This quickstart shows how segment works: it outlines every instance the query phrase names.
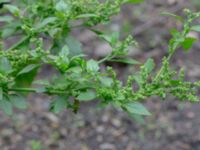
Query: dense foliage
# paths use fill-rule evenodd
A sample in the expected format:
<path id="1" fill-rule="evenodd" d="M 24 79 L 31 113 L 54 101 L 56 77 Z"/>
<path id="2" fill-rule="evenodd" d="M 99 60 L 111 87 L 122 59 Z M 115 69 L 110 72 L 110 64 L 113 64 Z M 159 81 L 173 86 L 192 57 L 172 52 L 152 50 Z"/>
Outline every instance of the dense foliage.
<path id="1" fill-rule="evenodd" d="M 163 58 L 161 68 L 156 72 L 154 71 L 155 65 L 153 59 L 149 59 L 143 64 L 133 59 L 127 57 L 131 46 L 138 46 L 132 35 L 123 40 L 119 40 L 119 33 L 115 32 L 109 35 L 97 30 L 96 25 L 109 23 L 110 17 L 118 13 L 122 4 L 127 3 L 137 3 L 143 0 L 105 0 L 103 1 L 95 0 L 17 0 L 11 3 L 9 0 L 0 0 L 1 7 L 0 12 L 0 23 L 1 21 L 0 30 L 1 43 L 0 50 L 0 106 L 6 114 L 12 114 L 12 107 L 26 108 L 25 96 L 29 93 L 44 93 L 53 97 L 50 106 L 50 110 L 57 113 L 66 108 L 72 109 L 74 112 L 78 112 L 79 103 L 83 101 L 89 101 L 97 99 L 104 105 L 110 104 L 125 111 L 131 115 L 149 115 L 149 112 L 140 102 L 147 99 L 152 96 L 158 96 L 164 99 L 169 94 L 179 98 L 181 100 L 188 100 L 194 102 L 198 101 L 197 92 L 200 82 L 191 83 L 184 80 L 184 70 L 177 71 L 170 68 L 170 60 L 179 46 L 187 51 L 197 39 L 188 36 L 191 30 L 200 32 L 200 25 L 194 25 L 193 21 L 200 17 L 200 13 L 193 13 L 186 9 L 184 11 L 185 17 L 183 17 L 168 13 L 163 14 L 172 16 L 179 20 L 182 24 L 182 32 L 175 29 L 171 31 L 172 37 L 169 42 L 168 51 L 169 55 Z M 111 53 L 101 60 L 88 59 L 82 50 L 82 44 L 71 35 L 71 31 L 77 28 L 84 28 L 89 30 L 108 43 L 112 49 Z M 117 79 L 117 75 L 112 67 L 109 67 L 105 70 L 101 69 L 101 64 L 106 61 L 112 61 L 130 64 L 131 65 L 140 65 L 140 71 L 132 73 L 128 78 L 126 83 Z M 46 64 L 50 65 L 60 72 L 52 75 L 50 79 L 35 80 L 37 73 Z M 5 42 L 10 38 L 19 39 L 7 49 Z"/>

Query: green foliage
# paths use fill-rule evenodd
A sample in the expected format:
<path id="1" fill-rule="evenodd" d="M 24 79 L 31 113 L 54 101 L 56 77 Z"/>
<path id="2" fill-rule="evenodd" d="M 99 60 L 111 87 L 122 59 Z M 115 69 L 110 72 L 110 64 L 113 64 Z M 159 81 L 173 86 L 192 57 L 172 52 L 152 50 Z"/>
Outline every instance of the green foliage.
<path id="1" fill-rule="evenodd" d="M 31 140 L 30 142 L 31 150 L 42 150 L 42 143 L 40 141 L 36 140 Z"/>
<path id="2" fill-rule="evenodd" d="M 182 47 L 186 50 L 190 49 L 192 44 L 198 40 L 188 36 L 190 31 L 200 31 L 199 25 L 193 25 L 193 21 L 200 17 L 200 13 L 193 13 L 188 10 L 184 10 L 186 16 L 183 17 L 168 13 L 163 14 L 172 16 L 179 20 L 183 25 L 182 32 L 175 29 L 171 31 L 172 37 L 169 43 L 169 55 L 163 58 L 161 67 L 156 73 L 154 60 L 150 58 L 143 64 L 133 59 L 125 57 L 128 55 L 130 46 L 137 46 L 137 43 L 131 35 L 123 40 L 119 40 L 119 33 L 115 32 L 109 35 L 95 29 L 95 25 L 109 23 L 110 17 L 118 13 L 122 4 L 129 2 L 134 3 L 142 2 L 144 0 L 107 0 L 103 2 L 98 0 L 31 0 L 27 1 L 17 0 L 11 4 L 4 4 L 0 11 L 0 22 L 3 22 L 0 32 L 1 39 L 0 54 L 0 106 L 4 112 L 10 115 L 13 107 L 23 109 L 27 107 L 24 96 L 28 93 L 45 93 L 53 98 L 49 110 L 58 113 L 66 108 L 71 109 L 76 113 L 79 108 L 80 102 L 85 102 L 97 99 L 101 101 L 101 104 L 106 105 L 110 104 L 125 111 L 133 117 L 139 119 L 139 115 L 150 115 L 150 112 L 140 103 L 152 96 L 158 96 L 164 99 L 168 95 L 172 95 L 182 100 L 188 100 L 194 102 L 199 100 L 197 93 L 200 82 L 191 83 L 184 80 L 184 72 L 182 68 L 180 72 L 170 68 L 170 60 L 174 54 L 178 47 Z M 71 31 L 81 27 L 85 28 L 95 33 L 97 37 L 106 41 L 110 46 L 112 50 L 106 57 L 100 60 L 91 59 L 87 60 L 82 50 L 82 44 L 71 35 Z M 109 67 L 103 71 L 101 69 L 101 64 L 106 61 L 110 61 L 135 65 L 140 65 L 140 71 L 134 73 L 130 75 L 125 83 L 117 79 L 117 76 L 113 68 Z M 46 64 L 50 65 L 58 70 L 58 73 L 48 80 L 44 79 L 35 82 L 35 78 L 38 72 Z M 4 42 L 11 37 L 18 37 L 18 41 L 10 47 L 6 48 Z M 40 88 L 32 88 L 36 85 L 40 85 Z M 45 45 L 47 41 L 49 44 L 47 49 Z"/>

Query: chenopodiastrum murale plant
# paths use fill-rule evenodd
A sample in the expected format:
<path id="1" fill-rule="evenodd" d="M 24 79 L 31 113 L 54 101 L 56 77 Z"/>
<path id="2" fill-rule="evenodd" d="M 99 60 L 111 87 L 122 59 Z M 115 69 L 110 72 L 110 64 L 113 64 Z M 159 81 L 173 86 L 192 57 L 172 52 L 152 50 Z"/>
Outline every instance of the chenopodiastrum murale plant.
<path id="1" fill-rule="evenodd" d="M 190 31 L 200 32 L 200 25 L 194 25 L 194 21 L 200 17 L 200 13 L 194 13 L 187 9 L 184 10 L 185 17 L 183 17 L 168 13 L 163 14 L 174 17 L 180 21 L 182 25 L 182 31 L 174 29 L 170 31 L 172 36 L 168 46 L 168 55 L 163 58 L 161 67 L 156 72 L 154 60 L 150 58 L 143 64 L 134 59 L 127 57 L 131 46 L 137 46 L 137 43 L 131 35 L 123 40 L 119 40 L 119 33 L 115 32 L 108 34 L 99 31 L 96 25 L 109 23 L 111 16 L 116 15 L 120 10 L 121 5 L 125 3 L 137 3 L 143 0 L 107 0 L 103 1 L 95 0 L 30 0 L 17 0 L 13 2 L 1 0 L 0 19 L 1 24 L 0 29 L 1 44 L 0 49 L 0 106 L 4 112 L 10 115 L 13 107 L 24 109 L 27 105 L 24 98 L 29 93 L 43 93 L 49 95 L 52 99 L 49 109 L 54 112 L 58 113 L 65 108 L 71 109 L 76 113 L 79 108 L 80 102 L 84 102 L 94 100 L 99 100 L 102 105 L 112 105 L 123 110 L 132 116 L 143 115 L 150 115 L 150 112 L 140 103 L 152 96 L 158 96 L 163 99 L 168 95 L 172 95 L 181 100 L 187 100 L 193 102 L 199 101 L 198 93 L 199 81 L 193 83 L 184 80 L 184 70 L 177 71 L 170 68 L 170 61 L 177 49 L 181 47 L 186 50 L 190 49 L 192 44 L 198 40 L 189 36 Z M 99 60 L 91 59 L 87 59 L 86 55 L 82 50 L 82 45 L 70 32 L 77 29 L 82 28 L 92 31 L 99 38 L 108 43 L 112 50 L 107 56 Z M 123 82 L 118 79 L 116 73 L 113 68 L 108 66 L 106 69 L 101 69 L 101 64 L 107 61 L 119 63 L 126 63 L 130 65 L 136 65 L 140 66 L 140 70 L 129 75 L 127 81 Z M 35 77 L 44 65 L 50 65 L 55 68 L 58 72 L 51 76 L 52 78 L 37 80 Z M 8 47 L 6 45 L 8 38 L 14 38 L 16 42 Z M 44 45 L 48 42 L 48 46 Z"/>

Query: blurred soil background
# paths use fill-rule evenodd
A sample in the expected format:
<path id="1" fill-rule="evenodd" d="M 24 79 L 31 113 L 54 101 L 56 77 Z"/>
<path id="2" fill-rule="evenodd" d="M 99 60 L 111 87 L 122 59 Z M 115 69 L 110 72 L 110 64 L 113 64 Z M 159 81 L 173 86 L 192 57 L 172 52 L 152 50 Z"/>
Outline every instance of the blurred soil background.
<path id="1" fill-rule="evenodd" d="M 149 117 L 146 117 L 144 123 L 138 123 L 130 118 L 127 114 L 111 107 L 107 107 L 102 109 L 98 108 L 97 102 L 82 103 L 78 114 L 74 114 L 67 110 L 57 115 L 49 112 L 48 109 L 50 98 L 43 95 L 30 95 L 28 99 L 29 105 L 29 110 L 21 111 L 16 110 L 14 116 L 8 117 L 0 111 L 0 150 L 30 150 L 34 147 L 41 147 L 42 150 L 200 150 L 200 103 L 179 102 L 176 98 L 170 97 L 164 101 L 154 97 L 147 100 L 145 104 L 153 114 Z M 159 15 L 164 11 L 181 14 L 184 8 L 189 8 L 196 11 L 200 10 L 200 0 L 145 0 L 145 3 L 134 5 L 126 5 L 122 7 L 122 12 L 117 16 L 113 17 L 111 26 L 99 26 L 103 31 L 121 31 L 121 38 L 125 38 L 128 34 L 132 34 L 139 43 L 140 48 L 132 48 L 129 56 L 143 62 L 150 57 L 154 58 L 159 65 L 162 57 L 167 54 L 167 44 L 170 37 L 169 30 L 175 27 L 180 28 L 180 23 L 169 17 Z M 193 46 L 192 50 L 188 52 L 178 51 L 172 62 L 171 66 L 178 69 L 182 66 L 187 70 L 187 80 L 193 81 L 200 79 L 200 41 Z M 94 34 L 87 30 L 77 29 L 73 33 L 83 44 L 84 49 L 92 58 L 100 58 L 106 55 L 109 51 L 109 46 L 97 39 Z M 119 74 L 119 79 L 124 79 L 127 75 L 135 70 L 133 66 L 128 66 L 121 64 L 108 64 L 113 66 Z M 52 72 L 51 68 L 48 68 L 40 73 L 39 78 L 44 77 Z M 191 36 L 199 37 L 200 35 L 194 32 Z"/>

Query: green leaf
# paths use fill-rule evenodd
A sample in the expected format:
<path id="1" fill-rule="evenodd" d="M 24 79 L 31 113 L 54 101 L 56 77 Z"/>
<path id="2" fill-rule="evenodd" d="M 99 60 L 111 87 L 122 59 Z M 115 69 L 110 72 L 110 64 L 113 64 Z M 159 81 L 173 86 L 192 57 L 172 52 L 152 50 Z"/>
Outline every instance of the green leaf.
<path id="1" fill-rule="evenodd" d="M 80 14 L 82 15 L 78 15 L 76 18 L 78 19 L 85 18 L 98 17 L 100 17 L 98 15 L 94 14 Z"/>
<path id="2" fill-rule="evenodd" d="M 180 40 L 179 38 L 181 38 L 181 40 L 184 40 L 180 32 L 176 29 L 171 29 L 170 32 L 173 37 L 177 40 L 177 39 Z"/>
<path id="3" fill-rule="evenodd" d="M 185 50 L 187 50 L 191 48 L 193 44 L 193 43 L 197 41 L 197 39 L 192 37 L 187 37 L 183 43 L 181 43 L 181 44 Z"/>
<path id="4" fill-rule="evenodd" d="M 24 97 L 19 95 L 9 95 L 10 100 L 13 105 L 14 106 L 19 109 L 26 109 L 27 108 L 27 104 Z"/>
<path id="5" fill-rule="evenodd" d="M 36 92 L 39 93 L 43 93 L 47 92 L 47 89 L 44 87 L 40 87 L 36 89 Z"/>
<path id="6" fill-rule="evenodd" d="M 9 101 L 5 98 L 1 100 L 0 101 L 0 107 L 4 112 L 5 113 L 8 115 L 12 115 L 12 111 L 13 113 L 12 109 L 12 105 L 10 101 Z"/>
<path id="7" fill-rule="evenodd" d="M 53 23 L 58 19 L 55 17 L 47 17 L 49 18 L 45 18 L 43 21 L 39 22 L 36 26 L 36 29 L 39 29 L 47 26 L 48 24 Z"/>
<path id="8" fill-rule="evenodd" d="M 30 143 L 31 146 L 31 150 L 42 150 L 42 145 L 41 141 L 37 140 L 31 140 Z"/>
<path id="9" fill-rule="evenodd" d="M 120 35 L 120 33 L 118 32 L 113 32 L 111 35 L 111 45 L 115 45 L 119 39 Z"/>
<path id="10" fill-rule="evenodd" d="M 134 3 L 140 3 L 145 1 L 143 0 L 127 0 L 127 2 Z"/>
<path id="11" fill-rule="evenodd" d="M 4 16 L 0 16 L 0 22 L 4 22 L 11 23 L 9 22 L 13 21 L 13 17 L 11 16 L 6 16 L 8 15 Z"/>
<path id="12" fill-rule="evenodd" d="M 110 44 L 114 43 L 112 42 L 113 40 L 112 41 L 112 36 L 104 34 L 98 36 L 103 39 L 109 43 Z"/>
<path id="13" fill-rule="evenodd" d="M 41 79 L 43 80 L 37 80 L 32 83 L 35 84 L 47 86 L 50 84 L 48 80 L 47 80 Z"/>
<path id="14" fill-rule="evenodd" d="M 200 25 L 194 25 L 196 26 L 192 26 L 191 29 L 192 30 L 198 32 L 200 32 Z"/>
<path id="15" fill-rule="evenodd" d="M 3 98 L 3 90 L 1 86 L 0 88 L 0 100 L 4 99 Z"/>
<path id="16" fill-rule="evenodd" d="M 28 73 L 34 70 L 40 66 L 37 64 L 31 64 L 29 65 L 24 68 L 17 74 L 18 76 L 24 74 Z"/>
<path id="17" fill-rule="evenodd" d="M 51 103 L 50 110 L 51 111 L 55 113 L 59 113 L 67 107 L 67 102 L 68 104 L 67 100 L 68 102 L 68 97 L 64 96 L 57 96 L 59 97 L 55 97 L 57 98 Z"/>
<path id="18" fill-rule="evenodd" d="M 9 61 L 6 57 L 0 57 L 0 73 L 6 74 L 10 73 L 10 72 L 12 69 L 12 67 Z"/>
<path id="19" fill-rule="evenodd" d="M 162 14 L 161 12 L 161 15 L 166 16 L 170 16 L 175 18 L 181 22 L 183 22 L 185 20 L 180 16 L 167 12 L 163 12 Z"/>
<path id="20" fill-rule="evenodd" d="M 119 62 L 128 64 L 135 65 L 142 64 L 136 60 L 129 58 L 121 58 L 117 59 L 114 59 L 108 60 L 114 62 Z"/>
<path id="21" fill-rule="evenodd" d="M 92 59 L 88 61 L 87 62 L 87 71 L 88 71 L 91 72 L 89 71 L 94 72 L 98 72 L 99 68 L 99 66 L 98 62 Z"/>
<path id="22" fill-rule="evenodd" d="M 111 43 L 112 39 L 110 35 L 106 35 L 106 34 L 102 32 L 97 30 L 91 29 L 92 33 L 93 32 L 101 38 L 102 38 L 106 41 L 110 43 Z"/>
<path id="23" fill-rule="evenodd" d="M 107 87 L 111 87 L 111 86 L 113 83 L 113 79 L 108 77 L 100 77 L 100 80 L 103 85 Z"/>
<path id="24" fill-rule="evenodd" d="M 108 42 L 111 46 L 115 44 L 116 44 L 116 43 L 119 39 L 119 32 L 114 32 L 111 34 L 106 34 L 100 31 L 94 30 L 92 28 L 91 32 L 92 31 L 96 34 L 101 38 Z"/>
<path id="25" fill-rule="evenodd" d="M 50 29 L 47 31 L 52 38 L 56 38 L 57 36 L 57 34 L 58 36 L 61 29 L 59 28 L 53 28 L 51 29 Z"/>
<path id="26" fill-rule="evenodd" d="M 7 3 L 11 2 L 11 0 L 0 0 L 0 3 Z"/>
<path id="27" fill-rule="evenodd" d="M 134 122 L 135 120 L 137 124 L 138 123 L 141 125 L 145 125 L 145 121 L 143 117 L 145 117 L 137 114 L 129 113 L 128 114 L 132 119 L 133 117 Z"/>
<path id="28" fill-rule="evenodd" d="M 144 67 L 147 71 L 148 73 L 152 72 L 155 66 L 154 60 L 150 58 L 149 58 L 144 65 Z"/>
<path id="29" fill-rule="evenodd" d="M 14 28 L 6 28 L 2 31 L 2 35 L 1 35 L 3 39 L 5 39 L 9 37 L 15 33 L 16 29 Z"/>
<path id="30" fill-rule="evenodd" d="M 14 5 L 11 5 L 7 4 L 6 3 L 5 8 L 7 8 L 9 12 L 16 16 L 19 16 L 20 12 L 19 8 Z"/>
<path id="31" fill-rule="evenodd" d="M 15 80 L 15 86 L 20 87 L 29 87 L 32 83 L 36 75 L 37 75 L 37 70 L 38 72 L 39 65 L 36 65 L 32 64 L 32 65 L 28 67 L 28 66 L 21 70 L 21 71 L 20 75 L 19 73 Z"/>
<path id="32" fill-rule="evenodd" d="M 69 47 L 66 45 L 65 44 L 59 53 L 60 56 L 63 57 L 61 56 L 66 57 L 69 55 Z"/>
<path id="33" fill-rule="evenodd" d="M 140 74 L 138 73 L 137 73 L 133 76 L 137 84 L 141 87 L 142 87 L 143 80 Z"/>
<path id="34" fill-rule="evenodd" d="M 64 0 L 60 0 L 56 5 L 56 10 L 62 12 L 66 12 L 70 10 L 72 8 L 68 5 L 70 4 L 67 4 Z"/>
<path id="35" fill-rule="evenodd" d="M 78 55 L 80 55 L 82 52 L 82 44 L 77 40 L 73 37 L 72 36 L 68 36 L 66 39 L 66 43 L 69 48 L 71 58 L 72 57 Z"/>
<path id="36" fill-rule="evenodd" d="M 96 93 L 95 92 L 91 90 L 87 90 L 86 92 L 82 92 L 78 95 L 77 99 L 81 101 L 90 101 L 96 98 Z"/>
<path id="37" fill-rule="evenodd" d="M 141 103 L 135 102 L 131 102 L 133 103 L 128 103 L 123 105 L 124 108 L 125 106 L 125 108 L 129 113 L 141 115 L 151 115 L 151 114 Z"/>

